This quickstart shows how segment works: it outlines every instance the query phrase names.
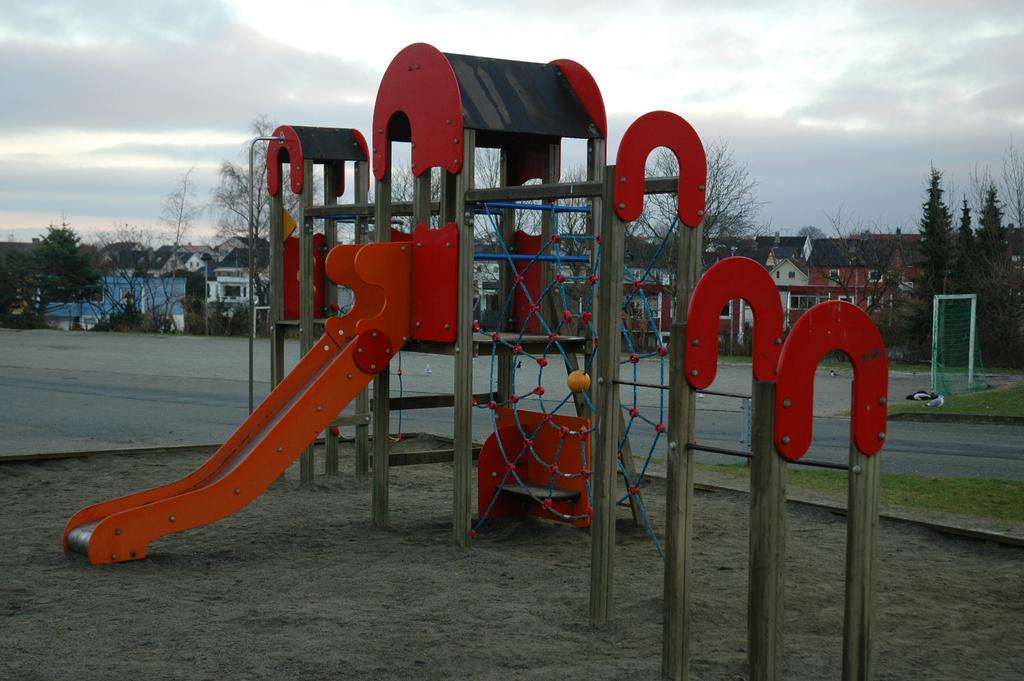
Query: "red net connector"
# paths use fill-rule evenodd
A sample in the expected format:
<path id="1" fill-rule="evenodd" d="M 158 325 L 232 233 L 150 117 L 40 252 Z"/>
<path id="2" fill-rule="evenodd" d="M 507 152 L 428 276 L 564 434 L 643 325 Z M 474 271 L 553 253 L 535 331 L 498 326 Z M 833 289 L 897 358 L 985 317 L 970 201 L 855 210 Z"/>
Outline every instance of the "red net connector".
<path id="1" fill-rule="evenodd" d="M 631 407 L 628 413 L 631 418 L 635 418 L 639 416 L 640 414 L 640 410 L 636 407 Z"/>
<path id="2" fill-rule="evenodd" d="M 584 323 L 588 323 L 592 321 L 593 317 L 593 316 L 592 312 L 588 311 L 583 313 L 582 314 L 581 319 Z"/>
<path id="3" fill-rule="evenodd" d="M 635 485 L 633 485 L 628 488 L 628 492 L 630 496 L 636 496 L 640 491 L 639 487 Z"/>
<path id="4" fill-rule="evenodd" d="M 599 280 L 599 276 L 595 274 L 593 274 L 588 277 L 588 282 L 591 286 L 596 285 Z"/>
<path id="5" fill-rule="evenodd" d="M 469 533 L 470 538 L 473 539 L 477 538 L 478 534 L 476 530 L 471 530 Z"/>
<path id="6" fill-rule="evenodd" d="M 493 400 L 489 400 L 487 405 L 489 410 L 495 410 L 497 407 L 497 402 Z"/>
<path id="7" fill-rule="evenodd" d="M 474 320 L 472 327 L 474 331 L 479 332 L 481 329 L 481 325 L 479 321 Z"/>
<path id="8" fill-rule="evenodd" d="M 525 438 L 523 442 L 525 448 L 532 448 L 534 444 L 533 440 L 529 438 Z"/>
<path id="9" fill-rule="evenodd" d="M 562 316 L 564 321 L 567 322 L 571 322 L 573 319 L 573 313 L 568 310 L 564 310 Z"/>
<path id="10" fill-rule="evenodd" d="M 632 281 L 634 290 L 639 290 L 643 288 L 644 284 L 645 283 L 641 280 L 637 280 L 633 282 Z"/>
<path id="11" fill-rule="evenodd" d="M 659 423 L 655 425 L 655 431 L 658 433 L 663 433 L 667 431 L 667 424 L 663 423 Z"/>
<path id="12" fill-rule="evenodd" d="M 590 431 L 589 427 L 584 426 L 580 428 L 578 432 L 581 439 L 581 440 L 585 440 Z"/>
<path id="13" fill-rule="evenodd" d="M 515 469 L 515 464 L 511 463 L 507 463 L 506 466 L 506 472 L 509 473 L 513 473 Z"/>
<path id="14" fill-rule="evenodd" d="M 473 407 L 478 406 L 478 402 L 476 398 L 472 398 L 471 403 Z"/>
<path id="15" fill-rule="evenodd" d="M 519 402 L 520 398 L 517 394 L 512 394 L 509 399 L 509 403 L 515 404 Z"/>
<path id="16" fill-rule="evenodd" d="M 496 332 L 492 334 L 492 340 L 495 342 L 500 342 L 501 340 L 501 334 L 497 332 Z"/>
<path id="17" fill-rule="evenodd" d="M 534 314 L 539 312 L 540 309 L 538 304 L 531 304 L 529 308 L 530 313 Z"/>
<path id="18" fill-rule="evenodd" d="M 559 468 L 557 464 L 552 464 L 549 468 L 550 473 L 553 475 L 558 475 L 559 473 Z"/>
<path id="19" fill-rule="evenodd" d="M 602 243 L 601 236 L 599 235 L 598 234 L 595 238 L 595 243 L 599 245 Z"/>
<path id="20" fill-rule="evenodd" d="M 639 355 L 635 353 L 632 353 L 629 358 L 629 361 L 634 364 L 637 364 L 639 361 Z"/>
<path id="21" fill-rule="evenodd" d="M 533 389 L 533 393 L 539 396 L 540 396 L 544 395 L 545 391 L 543 387 L 544 386 L 538 386 Z"/>
<path id="22" fill-rule="evenodd" d="M 341 308 L 339 304 L 335 302 L 336 303 L 332 303 L 330 307 L 332 311 L 337 312 L 339 312 Z"/>
<path id="23" fill-rule="evenodd" d="M 514 278 L 514 283 L 517 284 L 521 284 L 524 280 L 524 279 L 523 275 L 519 274 L 517 274 Z"/>
<path id="24" fill-rule="evenodd" d="M 553 343 L 558 341 L 559 339 L 559 335 L 554 333 L 552 333 L 548 335 L 548 340 Z"/>
<path id="25" fill-rule="evenodd" d="M 541 357 L 536 359 L 537 363 L 540 367 L 544 367 L 548 366 L 548 361 L 545 357 Z"/>
<path id="26" fill-rule="evenodd" d="M 561 240 L 560 235 L 556 234 L 552 234 L 551 238 L 551 242 L 554 243 L 560 243 Z"/>
<path id="27" fill-rule="evenodd" d="M 521 353 L 523 348 L 522 347 L 522 346 L 518 344 L 514 346 L 512 350 L 513 354 L 517 355 Z"/>
<path id="28" fill-rule="evenodd" d="M 543 502 L 542 505 L 545 510 L 551 510 L 553 506 L 553 501 L 551 497 L 546 497 Z"/>
<path id="29" fill-rule="evenodd" d="M 588 480 L 590 479 L 592 474 L 590 469 L 588 468 L 584 468 L 581 473 L 581 478 L 584 480 Z"/>
<path id="30" fill-rule="evenodd" d="M 559 431 L 560 437 L 564 439 L 566 437 L 570 434 L 571 434 L 571 430 L 568 427 L 562 426 Z"/>
<path id="31" fill-rule="evenodd" d="M 622 451 L 618 451 L 616 455 L 617 460 L 622 461 L 623 459 L 623 455 Z"/>
<path id="32" fill-rule="evenodd" d="M 567 277 L 563 274 L 560 273 L 556 275 L 556 281 L 559 283 L 565 283 L 567 279 Z"/>
<path id="33" fill-rule="evenodd" d="M 340 428 L 336 426 L 335 426 L 330 429 L 331 434 L 337 438 L 340 434 Z"/>
<path id="34" fill-rule="evenodd" d="M 668 354 L 668 350 L 667 346 L 663 345 L 659 345 L 656 350 L 657 354 L 662 357 L 666 356 Z"/>

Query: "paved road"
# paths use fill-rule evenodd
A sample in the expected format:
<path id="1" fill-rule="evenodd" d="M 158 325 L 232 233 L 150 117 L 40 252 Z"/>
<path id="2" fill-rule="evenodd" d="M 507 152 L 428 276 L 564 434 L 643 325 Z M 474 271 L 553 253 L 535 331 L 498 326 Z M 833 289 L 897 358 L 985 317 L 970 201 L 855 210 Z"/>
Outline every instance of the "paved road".
<path id="1" fill-rule="evenodd" d="M 244 339 L 0 330 L 0 454 L 223 441 L 247 415 L 247 347 Z M 1012 426 L 891 422 L 882 470 L 953 477 L 1024 479 L 1024 427 Z M 849 420 L 832 415 L 849 408 L 850 372 L 818 371 L 815 392 L 814 444 L 807 458 L 843 463 L 847 456 Z M 706 444 L 739 449 L 739 401 L 710 396 L 698 402 L 698 439 Z M 444 392 L 451 384 L 451 358 L 403 353 L 402 361 L 405 394 Z M 402 430 L 450 433 L 451 409 L 405 412 Z M 722 366 L 712 389 L 730 392 L 749 392 L 750 366 Z M 893 373 L 889 392 L 895 399 L 927 384 L 926 374 Z M 257 342 L 257 400 L 268 391 L 269 357 L 266 341 Z M 641 390 L 636 404 L 644 415 L 658 422 L 661 391 Z M 549 368 L 540 376 L 549 396 L 564 392 L 564 373 Z M 486 391 L 491 358 L 476 359 L 475 390 Z M 538 370 L 530 361 L 519 374 L 520 393 L 538 384 Z M 637 369 L 639 381 L 661 382 L 658 363 L 644 361 Z M 635 434 L 634 452 L 646 452 L 654 432 L 647 426 Z M 474 421 L 475 437 L 484 438 L 490 426 L 487 411 L 479 410 Z M 701 461 L 734 462 L 732 458 L 701 454 Z M 297 345 L 289 342 L 287 354 L 292 363 L 297 357 Z M 623 400 L 631 400 L 631 393 L 624 389 Z M 393 416 L 393 429 L 398 429 L 397 416 Z"/>

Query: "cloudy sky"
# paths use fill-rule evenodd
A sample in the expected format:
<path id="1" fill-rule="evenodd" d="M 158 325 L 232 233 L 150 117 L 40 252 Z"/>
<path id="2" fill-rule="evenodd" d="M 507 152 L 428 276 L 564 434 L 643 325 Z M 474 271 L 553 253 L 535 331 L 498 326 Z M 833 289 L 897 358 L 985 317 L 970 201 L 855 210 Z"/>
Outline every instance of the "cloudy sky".
<path id="1" fill-rule="evenodd" d="M 633 117 L 652 109 L 670 109 L 688 118 L 705 140 L 725 140 L 760 183 L 761 221 L 784 233 L 812 223 L 827 228 L 827 216 L 838 211 L 887 226 L 915 225 L 930 164 L 944 170 L 962 191 L 972 166 L 998 168 L 1007 145 L 1024 146 L 1024 11 L 1020 0 L 780 0 L 776 2 L 603 1 L 373 0 L 206 1 L 192 0 L 0 0 L 0 118 L 6 137 L 0 148 L 0 238 L 28 238 L 65 215 L 80 232 L 109 229 L 116 224 L 156 226 L 163 198 L 184 171 L 194 166 L 201 200 L 206 199 L 222 159 L 240 160 L 250 121 L 261 114 L 279 122 L 368 129 L 378 80 L 395 53 L 410 42 L 428 42 L 445 51 L 541 62 L 570 57 L 588 67 L 602 88 L 609 114 L 611 150 Z M 192 236 L 198 240 L 211 235 L 214 216 L 205 215 Z"/>

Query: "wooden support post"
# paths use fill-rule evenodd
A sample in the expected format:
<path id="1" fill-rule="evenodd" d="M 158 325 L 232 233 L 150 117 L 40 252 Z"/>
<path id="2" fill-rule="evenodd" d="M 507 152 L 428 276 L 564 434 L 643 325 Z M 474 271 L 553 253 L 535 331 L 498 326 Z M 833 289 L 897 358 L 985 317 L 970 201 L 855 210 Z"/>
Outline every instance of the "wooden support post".
<path id="1" fill-rule="evenodd" d="M 453 535 L 456 544 L 462 547 L 469 547 L 472 515 L 472 379 L 474 349 L 472 323 L 474 283 L 474 216 L 472 208 L 466 204 L 466 193 L 473 188 L 475 167 L 475 130 L 465 129 L 463 133 L 463 156 L 461 172 L 456 176 L 454 198 L 455 216 L 459 231 L 457 329 L 454 365 L 454 393 L 455 397 L 454 416 Z"/>
<path id="2" fill-rule="evenodd" d="M 617 447 L 621 432 L 619 386 L 613 382 L 618 376 L 621 343 L 622 265 L 624 254 L 624 229 L 612 209 L 613 173 L 605 173 L 603 198 L 594 205 L 600 205 L 600 229 L 603 251 L 600 267 L 595 317 L 600 350 L 597 354 L 595 374 L 597 422 L 595 432 L 592 468 L 593 473 L 591 538 L 592 546 L 590 597 L 590 624 L 596 626 L 608 623 L 613 602 L 614 572 L 616 461 Z"/>
<path id="3" fill-rule="evenodd" d="M 270 260 L 269 311 L 269 322 L 271 338 L 271 388 L 275 387 L 284 379 L 284 346 L 285 328 L 281 323 L 284 317 L 283 270 L 283 213 L 284 209 L 283 200 L 284 186 L 276 196 L 270 196 L 269 222 Z"/>
<path id="4" fill-rule="evenodd" d="M 692 574 L 691 553 L 695 453 L 687 447 L 694 439 L 696 394 L 685 379 L 685 360 L 686 317 L 689 303 L 701 269 L 700 230 L 680 226 L 671 340 L 669 351 L 670 363 L 669 419 L 668 423 L 669 445 L 667 465 L 665 556 L 662 675 L 674 681 L 689 679 L 689 654 L 690 632 L 689 610 Z"/>
<path id="5" fill-rule="evenodd" d="M 337 201 L 339 180 L 338 173 L 344 174 L 344 164 L 326 163 L 324 167 L 324 205 L 335 205 Z M 325 433 L 325 475 L 338 475 L 339 471 L 338 438 L 334 436 L 329 428 Z M 326 274 L 318 285 L 323 286 L 325 291 L 324 302 L 327 309 L 318 315 L 324 317 L 333 314 L 332 305 L 337 303 L 337 288 Z M 327 252 L 337 244 L 337 229 L 335 220 L 326 219 L 324 223 L 325 247 Z"/>
<path id="6" fill-rule="evenodd" d="M 372 522 L 376 527 L 383 528 L 388 526 L 389 495 L 389 467 L 388 450 L 390 419 L 389 393 L 390 389 L 390 370 L 383 370 L 373 380 L 373 471 L 371 500 L 372 510 Z M 391 214 L 391 169 L 390 164 L 384 177 L 375 183 L 375 242 L 380 243 L 390 242 Z"/>
<path id="7" fill-rule="evenodd" d="M 369 424 L 361 424 L 355 426 L 355 454 L 354 471 L 356 479 L 360 481 L 365 480 L 369 474 Z M 354 203 L 363 204 L 367 203 L 368 193 L 369 163 L 365 161 L 356 161 L 354 172 Z M 368 236 L 366 232 L 368 225 L 366 218 L 360 217 L 354 222 L 354 240 L 356 244 L 366 243 Z M 368 389 L 363 389 L 357 396 L 355 402 L 355 411 L 359 414 L 369 414 L 369 396 Z"/>
<path id="8" fill-rule="evenodd" d="M 312 347 L 315 339 L 314 318 L 313 236 L 314 230 L 312 221 L 305 218 L 305 208 L 313 204 L 312 190 L 313 184 L 313 161 L 305 160 L 304 164 L 305 182 L 300 199 L 299 213 L 297 220 L 299 235 L 299 293 L 300 325 L 299 329 L 300 343 L 300 356 L 304 356 Z M 300 460 L 300 480 L 303 485 L 313 484 L 315 477 L 314 460 L 314 447 L 310 446 L 302 454 Z"/>
<path id="9" fill-rule="evenodd" d="M 750 502 L 748 600 L 748 650 L 750 669 L 750 681 L 782 681 L 785 547 L 786 523 L 786 460 L 775 451 L 773 436 L 776 386 L 775 381 L 758 381 L 754 379 L 752 393 L 752 429 L 751 444 L 753 456 L 750 477 Z"/>
<path id="10" fill-rule="evenodd" d="M 849 465 L 846 561 L 846 578 L 842 681 L 866 681 L 873 678 L 872 648 L 872 636 L 878 525 L 879 497 L 879 471 L 880 461 L 878 456 L 866 456 L 857 450 L 851 429 Z"/>
<path id="11" fill-rule="evenodd" d="M 497 389 L 495 398 L 499 403 L 508 400 L 513 391 L 512 369 L 515 358 L 509 353 L 497 353 Z M 515 225 L 516 215 L 514 209 L 501 209 L 500 218 L 500 235 L 509 253 L 515 253 Z M 512 293 L 514 274 L 511 266 L 506 263 L 499 263 L 498 301 L 499 309 L 503 310 Z M 508 168 L 509 162 L 507 150 L 501 149 L 500 154 L 499 182 L 501 186 L 508 186 Z M 504 333 L 509 330 L 509 315 L 504 315 L 498 320 L 497 330 Z M 510 306 L 509 313 L 514 315 L 514 306 Z"/>

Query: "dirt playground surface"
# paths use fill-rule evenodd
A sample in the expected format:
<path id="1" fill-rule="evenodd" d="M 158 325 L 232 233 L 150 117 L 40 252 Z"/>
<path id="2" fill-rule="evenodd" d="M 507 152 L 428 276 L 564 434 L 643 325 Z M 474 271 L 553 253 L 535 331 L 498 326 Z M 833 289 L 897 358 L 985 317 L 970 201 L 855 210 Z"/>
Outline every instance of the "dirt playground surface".
<path id="1" fill-rule="evenodd" d="M 0 465 L 0 537 L 0 679 L 474 679 L 659 679 L 660 673 L 662 564 L 648 537 L 628 524 L 628 511 L 620 510 L 614 622 L 598 632 L 587 627 L 590 543 L 586 532 L 551 523 L 525 521 L 487 528 L 469 552 L 451 544 L 451 467 L 446 464 L 392 468 L 390 530 L 371 528 L 369 482 L 358 483 L 350 473 L 352 455 L 343 451 L 343 474 L 300 488 L 297 466 L 248 508 L 222 522 L 155 542 L 146 561 L 91 567 L 82 556 L 61 554 L 60 537 L 65 520 L 84 505 L 176 479 L 206 460 L 204 455 L 102 457 Z M 950 538 L 884 521 L 881 529 L 875 648 L 877 679 L 1022 679 L 1024 670 L 1024 551 Z M 744 680 L 748 498 L 743 494 L 696 492 L 693 668 L 695 679 Z M 845 519 L 818 511 L 790 508 L 786 606 L 786 679 L 816 680 L 839 678 Z M 645 490 L 651 514 L 661 528 L 664 487 L 657 481 Z"/>

